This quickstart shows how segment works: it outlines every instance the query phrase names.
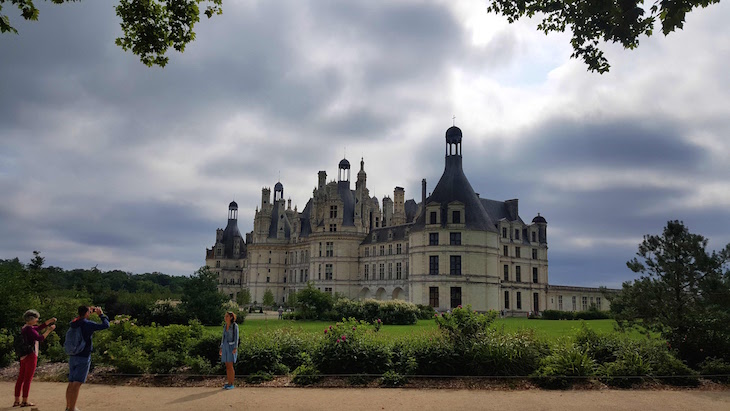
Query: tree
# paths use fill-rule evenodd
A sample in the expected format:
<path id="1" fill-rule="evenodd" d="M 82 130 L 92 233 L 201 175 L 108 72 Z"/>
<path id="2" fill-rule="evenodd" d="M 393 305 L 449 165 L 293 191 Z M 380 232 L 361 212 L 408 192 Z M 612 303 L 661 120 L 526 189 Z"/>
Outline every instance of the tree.
<path id="1" fill-rule="evenodd" d="M 222 323 L 224 311 L 223 304 L 229 299 L 219 292 L 217 287 L 218 283 L 216 274 L 208 269 L 208 267 L 201 267 L 183 287 L 182 304 L 182 308 L 190 319 L 197 319 L 205 325 L 216 325 Z"/>
<path id="2" fill-rule="evenodd" d="M 266 290 L 263 297 L 263 303 L 262 301 L 263 306 L 273 306 L 275 302 L 274 296 L 271 290 L 270 289 L 266 289 Z"/>
<path id="3" fill-rule="evenodd" d="M 209 19 L 214 15 L 222 14 L 222 0 L 120 0 L 116 8 L 116 13 L 121 19 L 120 25 L 124 35 L 116 39 L 115 43 L 126 51 L 131 51 L 140 58 L 141 62 L 148 66 L 157 65 L 163 68 L 170 59 L 164 55 L 171 47 L 182 53 L 187 44 L 195 39 L 194 25 L 200 21 L 200 11 L 199 4 L 204 3 L 206 7 L 204 13 Z M 25 20 L 37 20 L 40 12 L 36 7 L 33 0 L 0 0 L 0 33 L 18 33 L 17 29 L 11 25 L 7 15 L 1 13 L 3 4 L 10 3 L 16 6 Z M 50 0 L 56 4 L 67 3 L 80 0 Z"/>
<path id="4" fill-rule="evenodd" d="M 637 256 L 626 264 L 634 272 L 642 274 L 636 281 L 624 283 L 622 291 L 611 300 L 611 309 L 620 323 L 639 326 L 660 333 L 678 353 L 680 357 L 695 365 L 707 357 L 716 356 L 730 360 L 730 275 L 726 267 L 730 258 L 730 244 L 720 252 L 707 253 L 707 239 L 700 235 L 691 234 L 681 221 L 669 221 L 661 236 L 647 235 L 639 246 Z"/>
<path id="5" fill-rule="evenodd" d="M 240 306 L 245 306 L 250 304 L 251 302 L 251 294 L 249 289 L 244 289 L 236 295 L 236 303 Z"/>
<path id="6" fill-rule="evenodd" d="M 579 0 L 572 1 L 564 0 L 491 0 L 487 11 L 505 16 L 511 24 L 523 17 L 532 17 L 538 14 L 542 15 L 542 21 L 536 28 L 544 32 L 563 32 L 568 28 L 572 33 L 571 44 L 573 48 L 572 58 L 581 58 L 588 66 L 589 71 L 596 71 L 602 73 L 609 71 L 610 66 L 602 51 L 598 47 L 600 42 L 620 43 L 625 49 L 633 49 L 639 46 L 639 38 L 643 35 L 652 36 L 656 20 L 661 21 L 662 32 L 665 36 L 677 29 L 682 29 L 686 14 L 698 7 L 706 7 L 721 0 L 687 0 L 683 1 L 657 0 L 647 11 L 642 7 L 644 0 L 605 0 L 601 1 Z"/>

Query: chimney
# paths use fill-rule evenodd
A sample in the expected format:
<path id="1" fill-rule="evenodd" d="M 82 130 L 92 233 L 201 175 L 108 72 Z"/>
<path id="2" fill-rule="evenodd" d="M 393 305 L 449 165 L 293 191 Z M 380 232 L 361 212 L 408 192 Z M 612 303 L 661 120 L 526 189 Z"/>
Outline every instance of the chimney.
<path id="1" fill-rule="evenodd" d="M 518 199 L 512 199 L 510 200 L 506 200 L 505 203 L 509 217 L 510 217 L 510 221 L 514 221 L 518 219 L 519 216 L 518 211 Z"/>
<path id="2" fill-rule="evenodd" d="M 426 201 L 426 188 L 427 186 L 426 179 L 422 179 L 422 204 L 425 209 Z"/>

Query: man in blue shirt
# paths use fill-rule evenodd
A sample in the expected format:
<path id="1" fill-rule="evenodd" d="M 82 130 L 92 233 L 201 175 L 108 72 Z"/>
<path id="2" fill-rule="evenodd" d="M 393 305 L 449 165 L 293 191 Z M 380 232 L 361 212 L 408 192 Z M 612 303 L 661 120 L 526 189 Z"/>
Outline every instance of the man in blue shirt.
<path id="1" fill-rule="evenodd" d="M 77 401 L 81 385 L 85 383 L 90 368 L 91 360 L 91 353 L 93 349 L 92 337 L 94 332 L 106 329 L 110 327 L 108 317 L 104 315 L 100 307 L 94 307 L 80 306 L 78 309 L 78 317 L 71 322 L 70 327 L 73 328 L 81 327 L 82 337 L 85 343 L 84 349 L 78 354 L 70 356 L 69 361 L 69 382 L 66 393 L 67 411 L 78 411 L 75 406 Z M 98 314 L 101 320 L 101 324 L 88 319 L 92 313 Z"/>

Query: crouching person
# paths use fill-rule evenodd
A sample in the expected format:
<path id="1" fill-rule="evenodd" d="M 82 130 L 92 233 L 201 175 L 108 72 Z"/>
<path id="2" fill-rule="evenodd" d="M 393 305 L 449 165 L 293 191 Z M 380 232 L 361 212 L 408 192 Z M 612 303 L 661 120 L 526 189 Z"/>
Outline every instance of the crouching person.
<path id="1" fill-rule="evenodd" d="M 66 335 L 66 339 L 64 346 L 66 353 L 70 355 L 69 362 L 69 382 L 66 393 L 67 411 L 78 411 L 76 404 L 78 398 L 81 385 L 86 382 L 91 363 L 91 353 L 93 349 L 92 337 L 94 332 L 106 329 L 110 326 L 108 318 L 104 315 L 100 307 L 92 307 L 82 306 L 78 308 L 78 316 L 70 323 L 70 327 Z M 101 324 L 88 319 L 92 313 L 98 314 L 101 320 Z"/>

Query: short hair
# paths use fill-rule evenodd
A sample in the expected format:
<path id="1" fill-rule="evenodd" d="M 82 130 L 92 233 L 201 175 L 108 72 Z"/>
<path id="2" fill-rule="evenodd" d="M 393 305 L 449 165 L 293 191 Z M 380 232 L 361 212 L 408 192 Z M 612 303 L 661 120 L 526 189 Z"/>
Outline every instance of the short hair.
<path id="1" fill-rule="evenodd" d="M 29 309 L 24 313 L 23 317 L 24 321 L 28 322 L 29 321 L 34 318 L 40 318 L 40 315 L 38 311 L 33 309 Z"/>
<path id="2" fill-rule="evenodd" d="M 89 311 L 89 307 L 84 305 L 78 307 L 78 315 L 81 316 L 85 316 Z"/>
<path id="3" fill-rule="evenodd" d="M 226 314 L 230 316 L 232 318 L 232 322 L 236 322 L 237 317 L 235 313 L 232 311 L 228 311 Z"/>

